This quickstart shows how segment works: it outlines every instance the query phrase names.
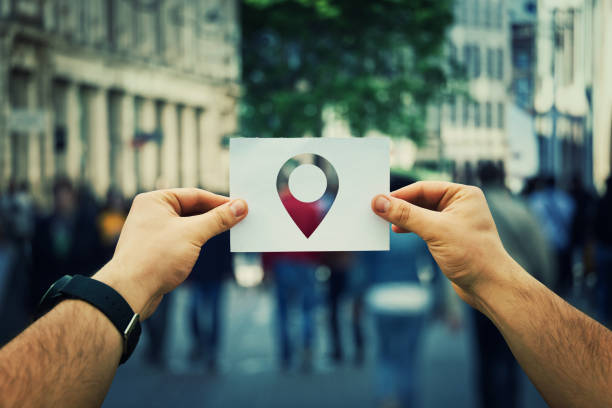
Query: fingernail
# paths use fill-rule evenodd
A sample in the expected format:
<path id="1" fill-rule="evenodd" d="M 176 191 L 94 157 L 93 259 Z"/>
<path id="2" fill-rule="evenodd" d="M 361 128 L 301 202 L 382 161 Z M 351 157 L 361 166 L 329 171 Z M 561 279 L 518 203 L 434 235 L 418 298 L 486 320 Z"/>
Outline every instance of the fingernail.
<path id="1" fill-rule="evenodd" d="M 246 206 L 243 200 L 235 200 L 229 205 L 230 209 L 235 217 L 239 217 L 245 212 L 246 208 Z"/>
<path id="2" fill-rule="evenodd" d="M 384 196 L 380 196 L 376 198 L 374 205 L 376 211 L 382 213 L 386 212 L 389 208 L 390 206 L 390 202 L 388 198 Z"/>

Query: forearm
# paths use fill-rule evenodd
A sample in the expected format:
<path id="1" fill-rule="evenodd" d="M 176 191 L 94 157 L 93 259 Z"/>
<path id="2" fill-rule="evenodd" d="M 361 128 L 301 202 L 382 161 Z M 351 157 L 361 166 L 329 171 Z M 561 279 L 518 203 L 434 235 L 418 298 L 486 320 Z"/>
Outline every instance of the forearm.
<path id="1" fill-rule="evenodd" d="M 21 334 L 0 350 L 0 406 L 5 407 L 92 407 L 101 405 L 117 368 L 122 350 L 122 340 L 120 334 L 107 317 L 94 307 L 85 302 L 77 300 L 65 300 L 34 323 Z"/>
<path id="2" fill-rule="evenodd" d="M 595 407 L 612 406 L 612 332 L 568 304 L 528 274 L 517 264 L 510 259 L 502 264 L 500 274 L 504 279 L 481 291 L 479 309 L 488 316 L 500 330 L 518 361 L 550 406 L 555 408 L 584 406 Z"/>

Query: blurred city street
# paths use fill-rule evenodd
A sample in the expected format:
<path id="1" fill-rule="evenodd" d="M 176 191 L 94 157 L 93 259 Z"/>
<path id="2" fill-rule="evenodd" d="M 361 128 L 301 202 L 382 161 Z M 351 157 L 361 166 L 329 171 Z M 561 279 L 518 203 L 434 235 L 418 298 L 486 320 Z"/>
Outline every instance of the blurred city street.
<path id="1" fill-rule="evenodd" d="M 374 345 L 370 344 L 364 367 L 356 367 L 350 359 L 339 366 L 335 366 L 329 361 L 327 334 L 324 327 L 325 309 L 319 308 L 315 363 L 312 372 L 306 373 L 297 368 L 284 372 L 280 370 L 275 357 L 273 331 L 274 308 L 270 291 L 265 288 L 242 288 L 232 283 L 227 285 L 226 311 L 227 323 L 224 331 L 220 371 L 217 375 L 207 374 L 204 368 L 190 364 L 187 357 L 191 339 L 185 334 L 186 326 L 183 310 L 190 294 L 187 288 L 178 289 L 171 300 L 169 331 L 170 340 L 165 352 L 169 366 L 167 371 L 152 367 L 145 362 L 143 352 L 147 346 L 146 335 L 132 359 L 124 366 L 120 367 L 104 405 L 108 408 L 188 406 L 201 407 L 316 407 L 348 406 L 357 408 L 377 406 L 373 385 L 375 381 Z M 457 332 L 453 332 L 440 321 L 428 323 L 423 338 L 417 371 L 420 385 L 420 402 L 414 407 L 475 407 L 476 403 L 471 330 L 468 330 L 469 320 Z M 547 407 L 525 375 L 521 373 L 522 399 L 521 407 L 530 408 Z"/>
<path id="2" fill-rule="evenodd" d="M 0 0 L 0 358 L 0 406 L 211 407 L 541 408 L 546 405 L 522 367 L 553 406 L 607 406 L 606 359 L 612 317 L 612 0 Z M 112 322 L 124 340 L 122 356 L 110 342 L 102 314 Z M 151 317 L 150 308 L 163 292 L 168 294 Z M 63 307 L 92 319 L 71 319 Z M 117 361 L 126 361 L 117 371 L 106 394 Z M 590 319 L 574 311 L 564 300 L 587 313 Z M 583 403 L 587 395 L 602 402 Z"/>

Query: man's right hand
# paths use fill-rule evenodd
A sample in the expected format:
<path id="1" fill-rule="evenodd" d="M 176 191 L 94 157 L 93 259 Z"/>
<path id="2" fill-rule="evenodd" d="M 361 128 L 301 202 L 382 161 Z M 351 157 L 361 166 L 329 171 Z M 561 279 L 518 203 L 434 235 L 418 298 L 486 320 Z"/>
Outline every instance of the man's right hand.
<path id="1" fill-rule="evenodd" d="M 479 298 L 496 280 L 507 279 L 514 269 L 503 266 L 514 262 L 504 249 L 483 193 L 479 188 L 475 187 L 445 182 L 417 182 L 386 195 L 376 196 L 371 203 L 375 214 L 392 223 L 394 232 L 414 232 L 426 241 L 430 251 L 443 272 L 452 282 L 454 288 L 461 298 L 474 307 L 481 309 Z"/>
<path id="2" fill-rule="evenodd" d="M 482 312 L 496 325 L 523 369 L 551 407 L 612 407 L 612 334 L 605 328 L 568 304 L 531 276 L 510 257 L 504 249 L 482 191 L 478 188 L 444 182 L 419 182 L 385 195 L 376 196 L 372 202 L 373 211 L 393 224 L 394 232 L 414 232 L 426 241 L 431 253 L 446 276 L 452 281 L 455 291 L 468 303 Z"/>

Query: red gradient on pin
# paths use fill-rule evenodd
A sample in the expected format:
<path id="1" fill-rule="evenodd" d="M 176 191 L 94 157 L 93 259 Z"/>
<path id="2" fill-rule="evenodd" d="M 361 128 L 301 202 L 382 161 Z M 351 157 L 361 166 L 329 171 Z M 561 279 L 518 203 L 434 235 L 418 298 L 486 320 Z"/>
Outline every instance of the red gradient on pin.
<path id="1" fill-rule="evenodd" d="M 290 216 L 297 226 L 308 239 L 318 227 L 322 221 L 325 215 L 321 209 L 319 204 L 319 200 L 309 203 L 300 201 L 292 195 L 288 188 L 280 193 L 281 201 Z"/>

